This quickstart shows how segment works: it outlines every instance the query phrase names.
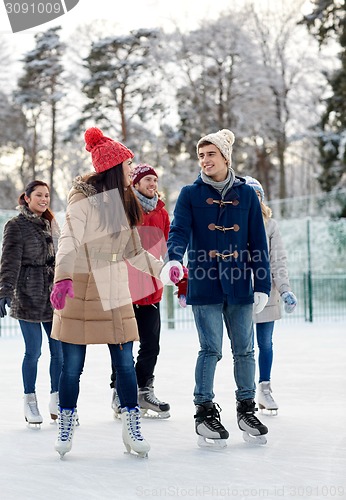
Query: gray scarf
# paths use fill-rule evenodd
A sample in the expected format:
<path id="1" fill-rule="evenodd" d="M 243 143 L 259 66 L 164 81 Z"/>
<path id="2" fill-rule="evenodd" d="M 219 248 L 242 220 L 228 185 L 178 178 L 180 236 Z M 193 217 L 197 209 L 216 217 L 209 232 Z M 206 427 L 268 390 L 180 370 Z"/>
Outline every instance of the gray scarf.
<path id="1" fill-rule="evenodd" d="M 225 180 L 223 181 L 215 181 L 210 177 L 206 175 L 202 170 L 201 173 L 201 178 L 203 182 L 207 184 L 213 186 L 211 187 L 215 188 L 221 195 L 223 199 L 224 197 L 233 184 L 235 179 L 235 174 L 233 169 L 229 167 L 227 176 Z"/>
<path id="2" fill-rule="evenodd" d="M 156 208 L 158 200 L 158 197 L 157 192 L 153 198 L 148 198 L 143 195 L 137 190 L 134 188 L 132 188 L 137 198 L 141 205 L 143 210 L 147 213 L 152 211 Z"/>

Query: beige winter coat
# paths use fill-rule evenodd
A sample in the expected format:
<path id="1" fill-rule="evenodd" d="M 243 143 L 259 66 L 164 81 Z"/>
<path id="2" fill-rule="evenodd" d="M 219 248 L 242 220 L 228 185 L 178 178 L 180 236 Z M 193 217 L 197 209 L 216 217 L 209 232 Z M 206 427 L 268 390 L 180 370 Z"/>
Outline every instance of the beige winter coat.
<path id="1" fill-rule="evenodd" d="M 281 300 L 280 295 L 285 291 L 291 291 L 288 275 L 287 264 L 287 257 L 277 223 L 274 219 L 269 218 L 265 225 L 269 252 L 272 283 L 272 287 L 267 305 L 261 313 L 255 314 L 253 319 L 255 323 L 263 323 L 277 320 L 281 318 Z"/>
<path id="2" fill-rule="evenodd" d="M 93 187 L 78 178 L 69 194 L 65 223 L 60 237 L 56 261 L 54 283 L 66 279 L 73 279 L 74 298 L 66 297 L 66 304 L 62 310 L 54 312 L 52 338 L 69 343 L 82 344 L 119 344 L 138 340 L 138 332 L 128 285 L 128 274 L 125 259 L 138 269 L 158 277 L 162 266 L 161 262 L 142 249 L 137 230 L 126 228 L 127 221 L 124 212 L 116 237 L 112 238 L 106 229 L 101 230 L 97 202 L 97 196 L 110 196 L 106 192 L 92 197 Z M 113 190 L 119 197 L 119 205 L 123 211 L 118 191 Z"/>

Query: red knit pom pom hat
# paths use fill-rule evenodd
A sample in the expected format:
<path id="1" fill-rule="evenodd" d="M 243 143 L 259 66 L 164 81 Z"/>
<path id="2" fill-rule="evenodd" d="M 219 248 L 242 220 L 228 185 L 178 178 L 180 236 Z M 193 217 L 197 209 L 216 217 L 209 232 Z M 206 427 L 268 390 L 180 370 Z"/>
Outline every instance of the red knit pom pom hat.
<path id="1" fill-rule="evenodd" d="M 158 177 L 158 176 L 153 168 L 148 164 L 138 164 L 135 168 L 132 173 L 132 183 L 134 186 L 144 177 L 148 175 L 152 175 Z"/>
<path id="2" fill-rule="evenodd" d="M 134 153 L 124 145 L 109 138 L 103 135 L 103 133 L 99 128 L 94 127 L 86 130 L 84 137 L 86 145 L 86 150 L 91 153 L 92 161 L 94 168 L 97 173 L 100 173 L 112 168 L 122 163 L 126 160 L 134 157 Z"/>

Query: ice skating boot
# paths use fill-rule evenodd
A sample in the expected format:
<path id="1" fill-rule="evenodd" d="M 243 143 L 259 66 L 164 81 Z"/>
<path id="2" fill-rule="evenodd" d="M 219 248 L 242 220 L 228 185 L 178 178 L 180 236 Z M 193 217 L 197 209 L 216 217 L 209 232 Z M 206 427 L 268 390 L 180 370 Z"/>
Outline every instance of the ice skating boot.
<path id="1" fill-rule="evenodd" d="M 268 410 L 271 414 L 276 415 L 279 407 L 272 395 L 271 385 L 270 381 L 264 381 L 258 384 L 258 403 L 260 410 Z"/>
<path id="2" fill-rule="evenodd" d="M 72 447 L 72 440 L 76 423 L 76 418 L 77 414 L 76 409 L 59 408 L 58 417 L 58 422 L 59 426 L 58 437 L 55 443 L 55 449 L 60 455 L 61 460 L 66 453 L 70 451 Z"/>
<path id="3" fill-rule="evenodd" d="M 212 402 L 206 402 L 196 406 L 196 414 L 194 415 L 195 421 L 195 429 L 198 436 L 198 445 L 201 447 L 208 447 L 223 448 L 227 446 L 226 440 L 230 437 L 228 432 L 221 423 L 220 416 L 221 408 Z"/>
<path id="4" fill-rule="evenodd" d="M 154 376 L 147 381 L 147 382 L 145 387 L 139 388 L 138 394 L 138 398 L 139 404 L 143 417 L 159 418 L 163 419 L 171 417 L 169 412 L 170 408 L 169 404 L 161 401 L 157 398 L 154 392 L 153 381 L 154 383 Z M 149 413 L 149 411 L 152 412 L 154 413 Z"/>
<path id="5" fill-rule="evenodd" d="M 28 422 L 29 426 L 33 426 L 39 428 L 41 423 L 44 421 L 39 411 L 38 406 L 37 398 L 35 393 L 31 393 L 29 394 L 24 394 L 24 412 L 25 420 Z"/>
<path id="6" fill-rule="evenodd" d="M 257 409 L 253 400 L 250 399 L 246 400 L 237 401 L 237 417 L 239 429 L 243 431 L 243 439 L 247 442 L 258 444 L 266 444 L 267 440 L 265 436 L 268 432 L 268 428 L 260 422 L 258 418 L 254 415 Z"/>
<path id="7" fill-rule="evenodd" d="M 120 418 L 121 410 L 121 405 L 119 397 L 116 389 L 114 388 L 112 389 L 112 393 L 111 408 L 113 409 L 115 418 Z"/>
<path id="8" fill-rule="evenodd" d="M 147 458 L 150 447 L 149 443 L 144 439 L 141 433 L 140 423 L 141 413 L 139 407 L 129 409 L 126 407 L 121 410 L 122 430 L 122 434 L 123 442 L 128 453 L 132 453 L 142 458 Z"/>
<path id="9" fill-rule="evenodd" d="M 264 381 L 258 384 L 258 403 L 260 410 L 267 410 L 273 415 L 277 415 L 278 409 L 278 405 L 272 396 L 272 391 L 270 381 Z"/>
<path id="10" fill-rule="evenodd" d="M 56 421 L 58 418 L 58 412 L 59 398 L 59 394 L 58 392 L 54 392 L 50 394 L 49 409 L 50 414 L 52 421 Z"/>

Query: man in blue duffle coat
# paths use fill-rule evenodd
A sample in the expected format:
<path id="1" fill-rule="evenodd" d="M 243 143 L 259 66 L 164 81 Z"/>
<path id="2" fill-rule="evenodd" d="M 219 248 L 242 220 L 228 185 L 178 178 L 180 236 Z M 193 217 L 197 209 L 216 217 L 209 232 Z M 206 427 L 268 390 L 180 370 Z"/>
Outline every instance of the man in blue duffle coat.
<path id="1" fill-rule="evenodd" d="M 192 305 L 200 345 L 195 372 L 194 402 L 196 406 L 195 425 L 199 445 L 224 447 L 229 434 L 220 421 L 220 406 L 213 402 L 214 396 L 213 388 L 216 365 L 222 356 L 223 320 L 225 324 L 232 349 L 236 387 L 237 415 L 238 424 L 246 441 L 264 444 L 268 430 L 255 415 L 255 370 L 253 320 L 253 306 L 257 314 L 265 307 L 271 288 L 270 272 L 266 236 L 260 205 L 256 193 L 241 177 L 237 177 L 231 167 L 231 159 L 234 135 L 230 130 L 225 129 L 203 136 L 197 143 L 197 153 L 201 171 L 194 184 L 183 187 L 176 203 L 168 241 L 168 259 L 182 262 L 186 251 L 188 263 L 188 273 L 186 303 Z M 178 295 L 183 293 L 180 288 Z"/>

